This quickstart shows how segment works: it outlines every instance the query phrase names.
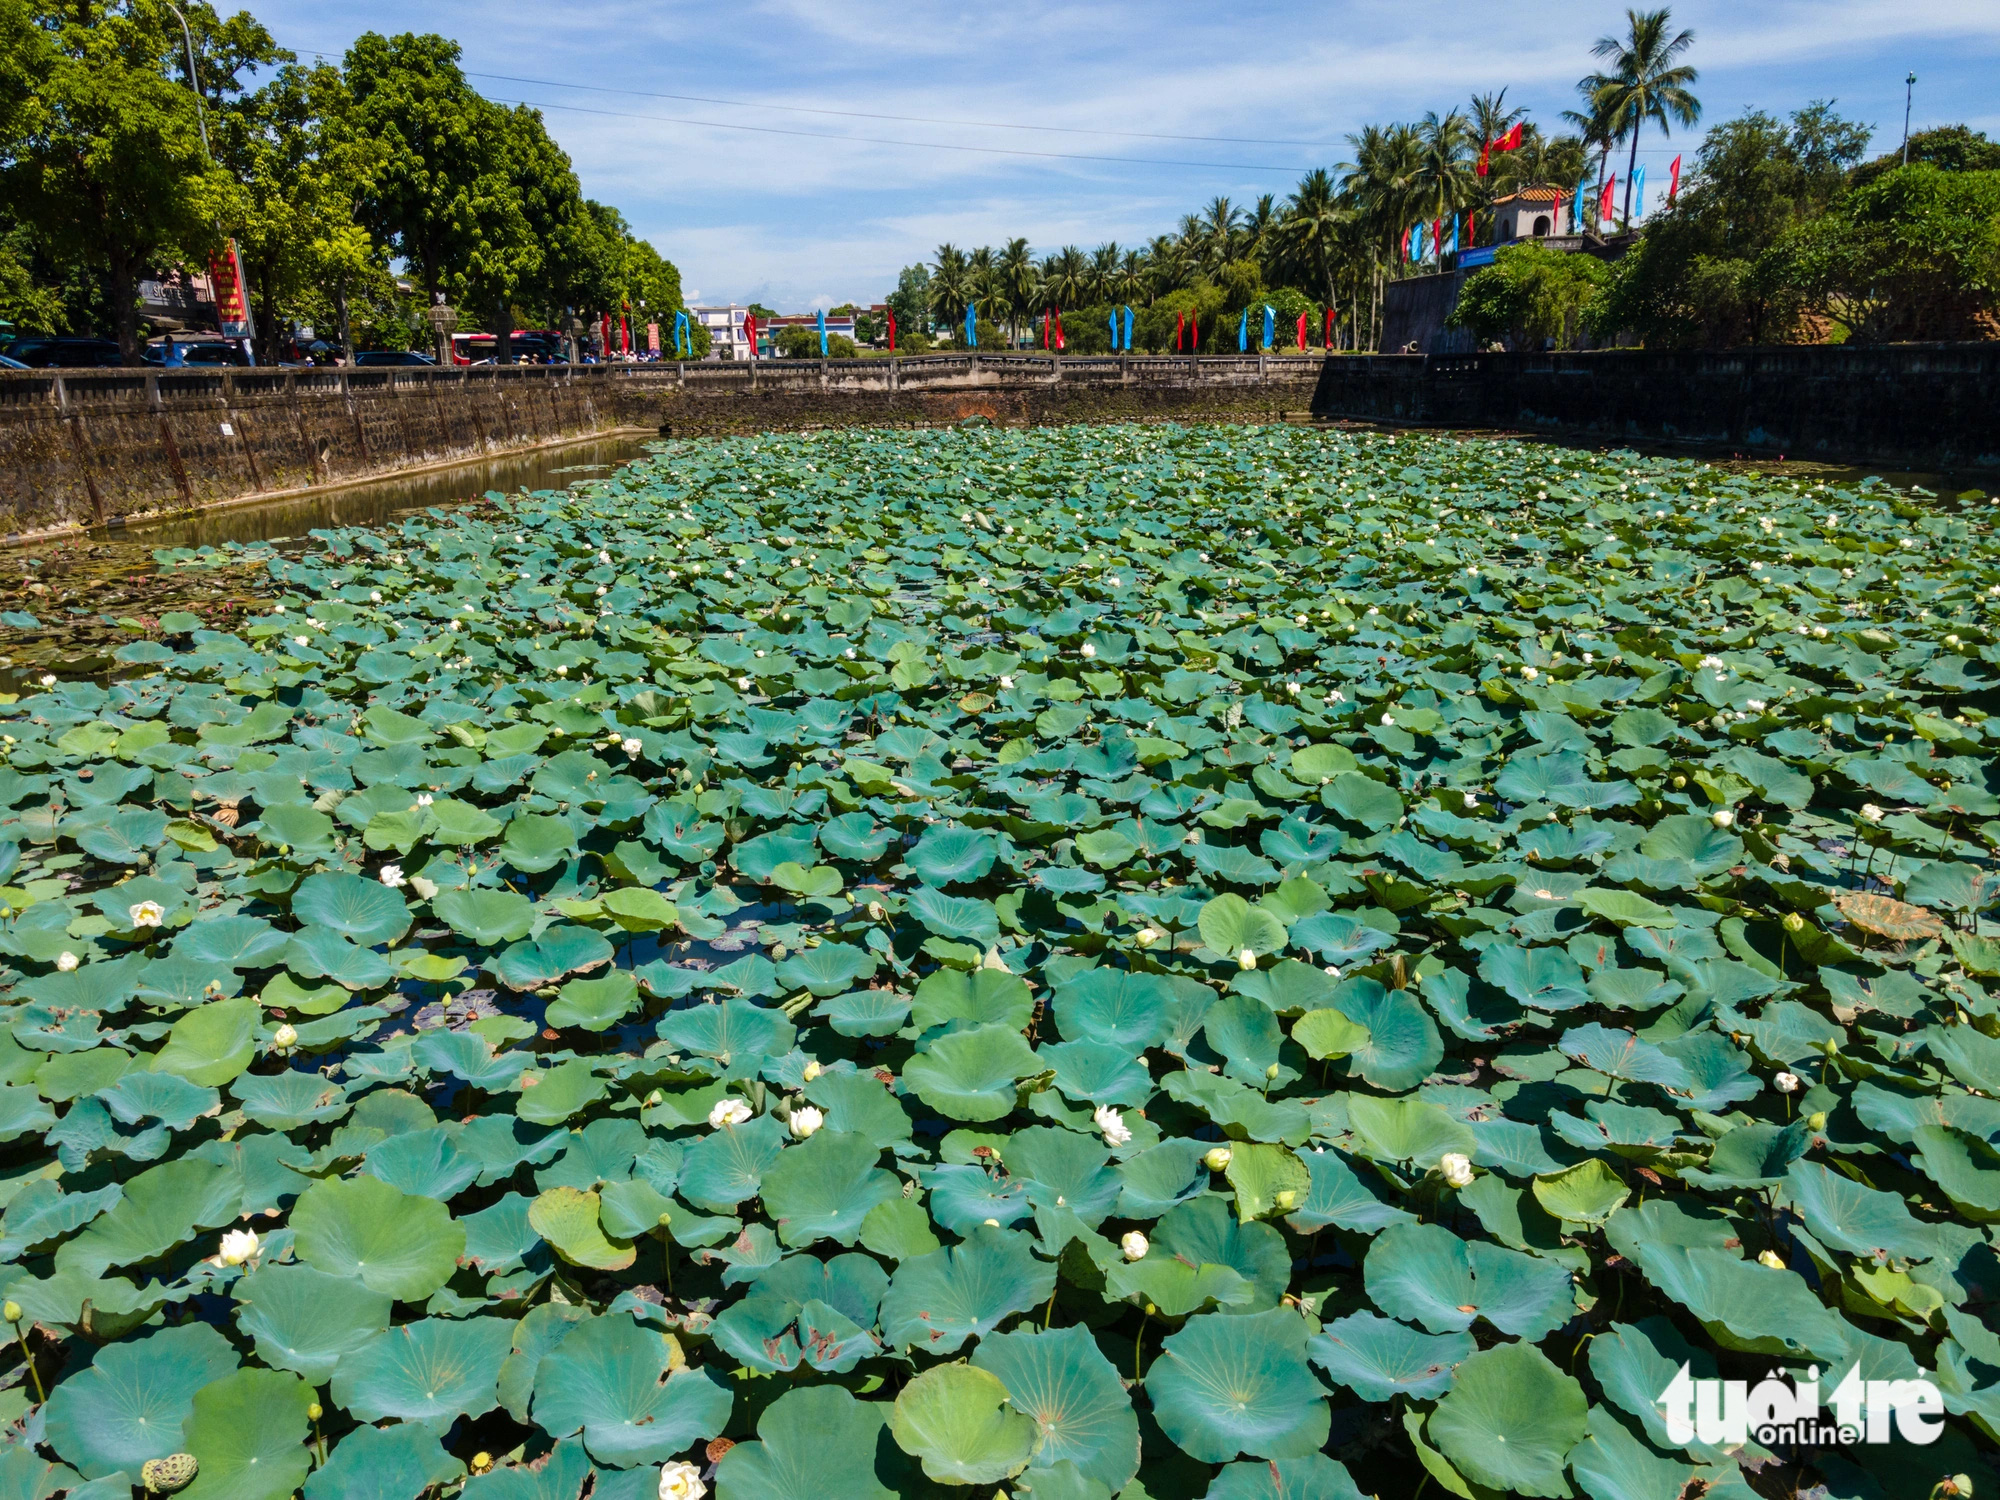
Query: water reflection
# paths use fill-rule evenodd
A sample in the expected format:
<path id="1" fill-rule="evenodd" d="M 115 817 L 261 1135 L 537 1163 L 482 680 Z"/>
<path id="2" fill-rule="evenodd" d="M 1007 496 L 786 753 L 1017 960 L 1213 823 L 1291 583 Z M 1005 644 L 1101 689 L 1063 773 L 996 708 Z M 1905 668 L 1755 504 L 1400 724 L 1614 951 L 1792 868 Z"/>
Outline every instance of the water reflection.
<path id="1" fill-rule="evenodd" d="M 140 559 L 150 563 L 152 549 L 269 541 L 302 536 L 316 528 L 379 524 L 412 510 L 469 502 L 491 491 L 559 489 L 575 481 L 605 477 L 618 466 L 644 456 L 649 437 L 634 434 L 562 445 L 417 474 L 393 475 L 353 487 L 311 496 L 244 505 L 93 536 L 93 541 L 130 545 Z"/>

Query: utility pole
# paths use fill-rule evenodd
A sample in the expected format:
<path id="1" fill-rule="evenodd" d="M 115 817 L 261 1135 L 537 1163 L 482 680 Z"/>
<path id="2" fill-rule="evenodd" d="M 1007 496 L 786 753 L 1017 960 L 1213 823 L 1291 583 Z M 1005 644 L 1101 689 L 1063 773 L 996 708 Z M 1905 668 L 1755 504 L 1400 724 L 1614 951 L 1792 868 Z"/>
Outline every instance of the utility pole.
<path id="1" fill-rule="evenodd" d="M 1906 77 L 1906 114 L 1901 155 L 1901 165 L 1908 166 L 1908 150 L 1914 85 L 1918 76 L 1912 71 Z"/>

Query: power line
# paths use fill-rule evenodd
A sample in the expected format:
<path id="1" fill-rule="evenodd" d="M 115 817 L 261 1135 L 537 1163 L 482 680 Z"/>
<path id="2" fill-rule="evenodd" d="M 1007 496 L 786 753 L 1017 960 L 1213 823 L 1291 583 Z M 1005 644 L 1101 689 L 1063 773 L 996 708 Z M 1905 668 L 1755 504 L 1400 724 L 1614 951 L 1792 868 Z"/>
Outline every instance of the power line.
<path id="1" fill-rule="evenodd" d="M 959 127 L 1195 143 L 1276 145 L 1332 149 L 1338 142 L 1269 138 L 1246 138 L 1128 131 L 905 115 L 778 104 L 761 101 L 705 96 L 694 96 L 463 70 L 466 76 L 541 87 L 551 87 L 642 98 L 898 123 L 916 123 Z M 324 59 L 340 55 L 311 48 L 310 55 Z"/>
<path id="2" fill-rule="evenodd" d="M 614 111 L 581 106 L 488 96 L 493 102 L 621 119 L 820 140 L 837 143 L 873 144 L 904 148 L 1023 158 L 1115 164 L 1125 166 L 1191 168 L 1281 173 L 1286 175 L 1308 171 L 1307 167 L 1051 152 L 857 136 L 671 116 Z"/>

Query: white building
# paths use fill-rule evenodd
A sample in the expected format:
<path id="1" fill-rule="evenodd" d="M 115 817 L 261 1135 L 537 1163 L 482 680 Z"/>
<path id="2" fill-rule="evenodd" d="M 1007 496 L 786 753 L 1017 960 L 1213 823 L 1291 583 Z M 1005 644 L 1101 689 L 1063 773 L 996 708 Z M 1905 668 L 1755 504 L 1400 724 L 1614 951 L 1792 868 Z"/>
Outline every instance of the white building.
<path id="1" fill-rule="evenodd" d="M 1565 234 L 1571 205 L 1567 196 L 1554 187 L 1543 185 L 1531 185 L 1518 192 L 1495 199 L 1492 206 L 1496 244 L 1506 244 L 1520 239 L 1558 237 Z M 1556 222 L 1559 210 L 1564 223 Z"/>
<path id="2" fill-rule="evenodd" d="M 745 321 L 749 311 L 747 307 L 732 304 L 727 306 L 696 306 L 690 310 L 708 332 L 711 344 L 711 352 L 715 357 L 726 360 L 750 359 L 751 353 L 745 330 Z"/>

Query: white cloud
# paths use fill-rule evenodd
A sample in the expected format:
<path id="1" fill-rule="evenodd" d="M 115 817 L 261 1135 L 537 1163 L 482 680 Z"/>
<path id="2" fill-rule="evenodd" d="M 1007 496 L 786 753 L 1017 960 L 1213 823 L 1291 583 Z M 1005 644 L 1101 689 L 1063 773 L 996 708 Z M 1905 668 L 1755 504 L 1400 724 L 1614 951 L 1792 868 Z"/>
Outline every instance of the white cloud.
<path id="1" fill-rule="evenodd" d="M 257 11 L 287 46 L 343 48 L 358 30 L 432 29 L 460 39 L 469 71 L 587 84 L 582 90 L 475 77 L 489 95 L 546 103 L 546 118 L 594 197 L 613 203 L 709 297 L 792 307 L 880 299 L 901 266 L 929 256 L 940 240 L 971 246 L 1025 234 L 1037 248 L 1144 240 L 1218 193 L 1243 201 L 1289 190 L 1301 168 L 1340 161 L 1345 135 L 1367 121 L 1414 117 L 1500 86 L 1545 122 L 1570 103 L 1593 37 L 1623 25 L 1624 0 L 1497 10 L 1486 0 L 1265 0 L 1223 9 L 1195 0 L 1022 0 L 1010 7 L 911 5 L 905 0 L 754 0 L 724 7 L 685 0 L 605 0 L 552 13 L 522 0 L 435 0 L 416 14 L 387 0 L 356 0 L 335 12 L 303 0 L 272 0 Z M 2000 132 L 1990 77 L 2000 57 L 2000 6 L 1986 0 L 1764 0 L 1681 0 L 1675 18 L 1695 30 L 1706 119 L 1722 120 L 1752 106 L 1782 113 L 1816 97 L 1838 96 L 1842 110 L 1878 125 L 1878 146 L 1900 135 L 1905 71 L 1918 71 L 1916 126 L 1960 120 Z M 878 115 L 1248 140 L 1174 141 L 829 115 L 638 97 L 617 88 Z M 1641 152 L 1657 169 L 1699 136 L 1648 137 Z M 1041 156 L 933 149 L 975 146 Z"/>

